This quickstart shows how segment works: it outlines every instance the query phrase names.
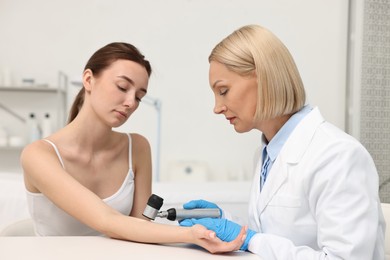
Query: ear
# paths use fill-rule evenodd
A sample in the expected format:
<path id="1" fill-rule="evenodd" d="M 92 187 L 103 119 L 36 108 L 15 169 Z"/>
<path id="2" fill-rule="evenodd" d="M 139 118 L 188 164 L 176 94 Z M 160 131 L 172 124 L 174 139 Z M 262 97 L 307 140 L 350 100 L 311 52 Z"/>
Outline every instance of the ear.
<path id="1" fill-rule="evenodd" d="M 86 91 L 91 91 L 92 87 L 93 77 L 93 73 L 90 69 L 86 69 L 83 73 L 83 85 Z"/>

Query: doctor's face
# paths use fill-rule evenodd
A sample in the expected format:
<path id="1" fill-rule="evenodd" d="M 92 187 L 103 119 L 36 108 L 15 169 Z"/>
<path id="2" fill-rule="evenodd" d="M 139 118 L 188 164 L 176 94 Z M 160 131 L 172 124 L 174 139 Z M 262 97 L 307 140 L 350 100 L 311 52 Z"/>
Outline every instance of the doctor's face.
<path id="1" fill-rule="evenodd" d="M 209 82 L 215 97 L 215 102 L 214 113 L 219 114 L 223 114 L 230 124 L 234 126 L 236 132 L 240 133 L 247 132 L 255 128 L 254 121 L 254 116 L 256 111 L 257 97 L 257 79 L 255 73 L 246 76 L 242 76 L 229 70 L 226 66 L 221 63 L 214 61 L 210 62 L 209 77 Z"/>

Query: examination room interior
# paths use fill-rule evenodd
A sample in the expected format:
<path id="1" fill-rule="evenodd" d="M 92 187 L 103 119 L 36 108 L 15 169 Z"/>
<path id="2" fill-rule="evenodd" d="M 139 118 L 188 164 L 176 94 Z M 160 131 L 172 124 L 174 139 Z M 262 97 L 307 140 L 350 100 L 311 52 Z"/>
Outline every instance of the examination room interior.
<path id="1" fill-rule="evenodd" d="M 148 138 L 152 149 L 153 171 L 153 192 L 164 198 L 164 207 L 180 205 L 191 199 L 208 199 L 218 203 L 245 219 L 255 160 L 254 155 L 260 144 L 261 132 L 255 131 L 238 135 L 224 117 L 213 113 L 214 99 L 208 83 L 208 57 L 213 46 L 234 30 L 246 24 L 259 24 L 271 30 L 286 44 L 298 66 L 307 92 L 307 102 L 320 108 L 326 119 L 360 140 L 374 158 L 380 177 L 380 194 L 382 202 L 390 202 L 390 38 L 390 12 L 381 17 L 383 5 L 389 10 L 390 3 L 386 1 L 358 0 L 278 0 L 274 1 L 258 0 L 199 0 L 133 1 L 75 0 L 61 1 L 39 0 L 33 1 L 1 0 L 0 8 L 0 228 L 18 220 L 28 218 L 19 156 L 31 133 L 31 112 L 41 126 L 53 132 L 65 124 L 69 108 L 80 87 L 81 76 L 86 61 L 95 50 L 108 43 L 116 41 L 129 42 L 137 46 L 151 63 L 153 70 L 146 99 L 141 104 L 138 110 L 118 131 L 125 132 L 138 132 Z"/>

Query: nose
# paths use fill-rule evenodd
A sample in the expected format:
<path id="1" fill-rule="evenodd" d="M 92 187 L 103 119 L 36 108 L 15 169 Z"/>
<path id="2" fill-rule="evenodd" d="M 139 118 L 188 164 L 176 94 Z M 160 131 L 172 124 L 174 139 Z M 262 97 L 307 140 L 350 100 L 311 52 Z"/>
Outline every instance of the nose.
<path id="1" fill-rule="evenodd" d="M 215 104 L 214 109 L 214 113 L 216 114 L 220 114 L 224 113 L 227 109 L 227 107 L 225 105 L 221 104 L 216 101 Z"/>
<path id="2" fill-rule="evenodd" d="M 132 108 L 137 106 L 138 104 L 138 103 L 136 99 L 135 95 L 131 94 L 129 94 L 124 101 L 123 105 L 131 109 Z"/>

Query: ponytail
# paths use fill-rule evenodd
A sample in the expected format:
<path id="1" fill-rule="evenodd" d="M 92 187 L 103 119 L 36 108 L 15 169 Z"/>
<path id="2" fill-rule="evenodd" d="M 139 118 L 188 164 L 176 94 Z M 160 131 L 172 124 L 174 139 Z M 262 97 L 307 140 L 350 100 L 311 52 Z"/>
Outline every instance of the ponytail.
<path id="1" fill-rule="evenodd" d="M 74 119 L 78 114 L 84 102 L 85 92 L 85 90 L 83 86 L 77 95 L 72 105 L 69 115 L 68 120 L 68 124 L 74 120 Z"/>

